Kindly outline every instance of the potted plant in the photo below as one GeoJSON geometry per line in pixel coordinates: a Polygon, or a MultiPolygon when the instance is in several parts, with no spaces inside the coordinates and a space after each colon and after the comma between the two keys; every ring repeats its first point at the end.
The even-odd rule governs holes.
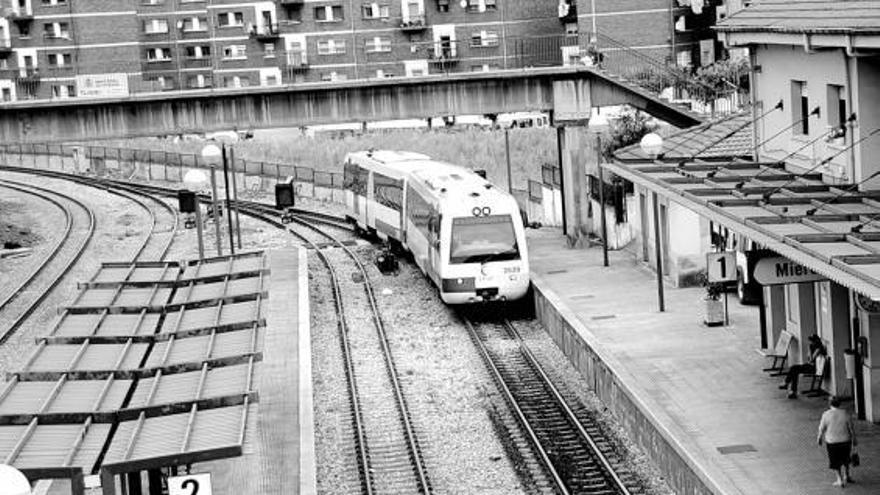
{"type": "Polygon", "coordinates": [[[724,324],[724,304],[722,297],[725,289],[723,283],[713,282],[709,282],[704,272],[701,276],[701,284],[706,290],[703,299],[705,303],[705,310],[704,323],[708,326],[720,326],[724,324]]]}

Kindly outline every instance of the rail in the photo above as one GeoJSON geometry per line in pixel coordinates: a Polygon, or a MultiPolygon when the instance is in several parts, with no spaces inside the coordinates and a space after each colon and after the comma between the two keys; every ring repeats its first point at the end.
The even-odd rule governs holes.
{"type": "Polygon", "coordinates": [[[630,495],[630,489],[617,473],[593,437],[596,433],[587,431],[540,365],[510,321],[476,323],[464,313],[460,312],[461,317],[491,374],[551,477],[555,481],[558,493],[609,494],[630,495]],[[497,339],[506,343],[493,346],[490,341],[497,339]]]}

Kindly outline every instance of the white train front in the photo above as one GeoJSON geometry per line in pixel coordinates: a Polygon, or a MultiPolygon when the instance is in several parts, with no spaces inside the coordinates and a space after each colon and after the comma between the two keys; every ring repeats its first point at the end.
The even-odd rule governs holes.
{"type": "Polygon", "coordinates": [[[344,166],[344,188],[348,217],[361,228],[400,245],[411,252],[416,263],[437,287],[444,302],[452,304],[513,300],[523,297],[529,288],[529,268],[524,228],[517,203],[511,195],[499,189],[469,169],[434,160],[422,154],[396,151],[366,151],[347,154],[344,166]]]}

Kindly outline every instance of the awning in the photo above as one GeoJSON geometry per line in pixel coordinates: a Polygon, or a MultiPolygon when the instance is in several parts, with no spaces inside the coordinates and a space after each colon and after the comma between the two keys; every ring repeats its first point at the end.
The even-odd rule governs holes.
{"type": "Polygon", "coordinates": [[[820,174],[794,174],[785,170],[783,163],[753,163],[740,160],[718,161],[697,160],[677,163],[652,162],[618,162],[603,165],[606,169],[634,183],[645,187],[736,233],[744,236],[840,284],[875,300],[880,299],[880,192],[858,192],[855,187],[823,184],[820,174]]]}

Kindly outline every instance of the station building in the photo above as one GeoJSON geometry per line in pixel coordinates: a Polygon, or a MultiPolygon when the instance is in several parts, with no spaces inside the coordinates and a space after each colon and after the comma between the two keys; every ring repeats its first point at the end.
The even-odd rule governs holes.
{"type": "Polygon", "coordinates": [[[460,0],[2,0],[0,14],[0,101],[100,96],[112,97],[141,92],[230,87],[267,86],[304,82],[415,76],[437,73],[480,71],[543,65],[560,65],[578,60],[596,32],[604,33],[621,44],[690,66],[715,60],[715,43],[708,27],[715,22],[717,1],[701,2],[698,10],[674,0],[460,0]]]}
{"type": "Polygon", "coordinates": [[[880,423],[880,223],[880,135],[880,57],[880,3],[865,1],[794,1],[770,0],[754,4],[724,19],[716,28],[727,47],[747,48],[752,59],[752,113],[689,129],[667,138],[658,154],[649,157],[638,145],[621,150],[606,169],[634,183],[628,214],[638,255],[653,267],[660,265],[668,283],[690,286],[707,267],[707,252],[736,251],[739,286],[757,285],[761,299],[761,346],[772,350],[783,330],[795,336],[786,351],[789,365],[808,359],[807,338],[816,333],[827,347],[830,361],[822,386],[827,393],[853,398],[858,417],[880,423]]]}

